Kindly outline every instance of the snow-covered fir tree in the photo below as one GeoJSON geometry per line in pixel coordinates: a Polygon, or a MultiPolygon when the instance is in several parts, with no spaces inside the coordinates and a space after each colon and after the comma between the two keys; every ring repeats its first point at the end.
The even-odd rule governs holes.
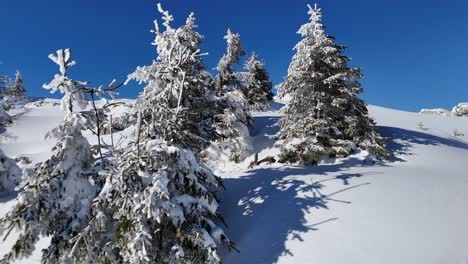
{"type": "Polygon", "coordinates": [[[355,151],[357,147],[364,149],[377,156],[382,157],[387,155],[382,138],[375,129],[373,120],[368,116],[368,112],[365,102],[356,96],[363,91],[358,80],[362,75],[359,68],[349,68],[348,64],[350,59],[343,54],[345,47],[334,43],[334,38],[326,34],[321,19],[321,11],[317,6],[313,7],[309,6],[310,21],[302,26],[298,32],[303,38],[295,47],[296,52],[289,67],[287,76],[279,88],[279,95],[291,98],[284,112],[284,116],[280,121],[281,129],[278,135],[280,140],[278,143],[282,148],[280,160],[284,162],[297,162],[305,164],[315,164],[325,157],[346,156],[355,151]]]}
{"type": "Polygon", "coordinates": [[[233,34],[229,28],[227,34],[224,38],[227,42],[227,51],[220,60],[217,67],[218,72],[213,87],[216,92],[216,99],[219,112],[216,121],[216,129],[221,138],[215,142],[203,153],[208,161],[211,156],[226,156],[228,160],[238,162],[251,154],[252,146],[248,129],[252,124],[252,119],[249,110],[248,102],[241,90],[241,84],[240,73],[234,72],[233,68],[234,64],[239,63],[242,56],[246,54],[241,47],[239,34],[233,34]]]}
{"type": "Polygon", "coordinates": [[[6,193],[13,191],[16,186],[20,181],[22,172],[14,160],[9,158],[5,155],[0,148],[0,195],[6,193]]]}
{"type": "Polygon", "coordinates": [[[219,96],[231,90],[240,88],[240,81],[235,71],[234,73],[233,66],[240,62],[241,57],[246,55],[245,51],[242,49],[240,41],[240,35],[232,33],[232,32],[229,28],[224,38],[227,42],[227,50],[218,63],[217,68],[218,73],[216,83],[216,91],[219,96]]]}
{"type": "Polygon", "coordinates": [[[8,76],[4,75],[0,75],[0,97],[2,97],[6,95],[7,87],[9,87],[12,82],[12,81],[8,76]]]}
{"type": "Polygon", "coordinates": [[[84,103],[84,96],[76,86],[84,83],[73,80],[67,76],[67,69],[75,64],[71,59],[71,53],[69,49],[57,51],[57,55],[52,54],[48,57],[59,65],[60,71],[50,83],[43,86],[53,92],[58,91],[64,94],[62,101],[62,108],[66,113],[63,123],[52,133],[59,139],[52,151],[52,156],[47,160],[36,165],[36,167],[25,174],[24,190],[19,196],[18,203],[1,221],[1,233],[8,235],[12,229],[18,229],[20,235],[9,254],[4,257],[3,261],[9,262],[18,258],[30,256],[35,249],[35,245],[41,236],[51,236],[50,246],[43,251],[42,263],[68,263],[70,246],[69,240],[80,231],[82,226],[87,223],[92,201],[96,195],[96,187],[92,185],[85,172],[93,165],[93,156],[87,139],[83,136],[81,131],[85,129],[88,121],[80,114],[78,106],[84,103]]]}
{"type": "Polygon", "coordinates": [[[157,46],[158,57],[150,66],[140,67],[128,78],[147,83],[135,109],[139,112],[134,138],[126,148],[119,153],[115,167],[93,205],[91,222],[72,240],[74,244],[72,254],[77,262],[84,263],[220,263],[217,247],[223,244],[231,245],[218,225],[220,218],[215,191],[222,186],[222,181],[197,159],[193,151],[198,151],[212,135],[210,109],[212,102],[206,97],[207,85],[198,47],[202,36],[196,32],[195,16],[191,14],[183,27],[171,28],[172,16],[158,4],[158,11],[163,14],[164,30],[155,21],[155,40],[153,44],[157,46]]]}
{"type": "Polygon", "coordinates": [[[133,74],[129,75],[129,80],[134,80],[147,84],[136,105],[144,123],[148,120],[158,120],[150,124],[150,131],[142,130],[142,137],[148,137],[147,133],[156,133],[172,144],[178,144],[197,152],[205,148],[211,141],[216,139],[218,135],[213,127],[213,123],[218,110],[209,90],[210,76],[206,71],[201,58],[203,55],[199,49],[203,36],[195,31],[196,27],[194,14],[190,14],[184,26],[177,28],[172,28],[170,24],[174,18],[165,10],[163,17],[165,30],[160,30],[160,26],[155,22],[155,31],[156,37],[153,44],[157,47],[158,56],[152,65],[139,67],[133,74]]]}
{"type": "Polygon", "coordinates": [[[6,110],[18,109],[15,111],[18,115],[19,108],[23,107],[29,100],[26,95],[27,91],[24,87],[22,74],[18,70],[15,76],[15,80],[9,80],[5,89],[5,97],[4,95],[3,100],[6,110]]]}
{"type": "MultiPolygon", "coordinates": [[[[214,191],[222,186],[221,179],[212,174],[211,170],[199,162],[191,151],[180,147],[169,145],[161,139],[152,139],[142,138],[133,142],[119,157],[115,171],[107,181],[93,205],[91,222],[72,240],[75,244],[72,254],[79,263],[219,263],[218,247],[223,244],[231,245],[218,223],[220,219],[218,211],[218,202],[214,191]]],[[[141,129],[148,128],[142,124],[141,129]]]]}
{"type": "Polygon", "coordinates": [[[242,86],[242,90],[248,101],[250,110],[258,111],[262,111],[270,109],[270,105],[269,102],[273,99],[272,86],[269,76],[262,61],[258,60],[256,55],[254,52],[245,64],[245,69],[248,71],[242,74],[243,83],[242,86]]]}
{"type": "Polygon", "coordinates": [[[220,159],[219,155],[227,157],[227,160],[235,162],[240,162],[251,154],[253,149],[251,138],[249,133],[249,129],[253,123],[249,108],[248,102],[242,92],[243,91],[238,90],[229,91],[217,99],[217,107],[221,113],[217,117],[215,126],[220,138],[211,144],[211,146],[202,154],[206,160],[211,160],[220,159]]]}
{"type": "Polygon", "coordinates": [[[20,72],[21,71],[17,71],[15,75],[15,80],[6,90],[6,95],[13,97],[22,97],[26,96],[27,90],[24,88],[23,81],[24,83],[22,75],[20,72]]]}

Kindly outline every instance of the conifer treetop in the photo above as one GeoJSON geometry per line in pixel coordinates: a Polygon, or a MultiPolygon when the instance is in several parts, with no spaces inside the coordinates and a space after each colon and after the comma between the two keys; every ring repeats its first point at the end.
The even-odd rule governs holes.
{"type": "Polygon", "coordinates": [[[245,51],[241,48],[240,39],[240,34],[238,33],[233,33],[230,28],[228,28],[227,33],[224,37],[224,38],[227,42],[227,51],[226,58],[229,58],[229,62],[232,64],[237,63],[240,61],[240,57],[246,55],[245,51]]]}
{"type": "Polygon", "coordinates": [[[49,58],[59,66],[60,73],[55,75],[53,80],[48,84],[44,84],[42,88],[47,89],[52,93],[59,91],[64,95],[61,101],[61,106],[62,110],[68,113],[73,112],[73,108],[74,104],[75,104],[82,108],[86,106],[86,102],[84,93],[79,89],[88,84],[87,82],[77,81],[72,79],[67,76],[67,69],[77,64],[75,61],[71,61],[71,49],[61,49],[56,52],[56,54],[50,54],[49,58]]]}
{"type": "Polygon", "coordinates": [[[223,94],[228,91],[239,87],[240,82],[232,68],[234,64],[239,63],[241,58],[246,55],[245,51],[241,48],[240,37],[239,33],[235,34],[228,28],[227,33],[224,37],[227,43],[226,53],[222,57],[218,63],[216,69],[218,72],[217,77],[216,88],[218,94],[223,94]]]}

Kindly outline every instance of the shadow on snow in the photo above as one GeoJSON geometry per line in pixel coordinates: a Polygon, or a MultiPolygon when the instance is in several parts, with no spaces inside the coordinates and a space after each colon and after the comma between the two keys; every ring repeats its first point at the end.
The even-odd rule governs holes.
{"type": "Polygon", "coordinates": [[[279,131],[280,127],[275,124],[281,119],[277,116],[257,116],[259,117],[254,117],[255,127],[249,131],[252,138],[255,143],[253,147],[253,153],[259,152],[265,149],[272,147],[275,143],[274,137],[279,131]]]}
{"type": "Polygon", "coordinates": [[[396,161],[394,160],[404,161],[400,158],[397,157],[400,155],[413,155],[412,149],[413,145],[417,144],[421,145],[446,146],[468,150],[468,144],[462,141],[450,138],[446,138],[433,135],[421,132],[409,130],[393,127],[379,126],[378,129],[382,136],[388,138],[387,143],[387,149],[392,153],[395,158],[389,161],[396,161]]]}
{"type": "Polygon", "coordinates": [[[365,174],[343,172],[348,168],[369,166],[372,165],[356,158],[345,159],[341,164],[327,164],[314,167],[301,167],[263,168],[247,171],[245,175],[239,178],[228,178],[224,180],[227,190],[221,195],[222,203],[221,213],[226,220],[229,227],[226,232],[229,238],[236,243],[240,253],[232,252],[225,256],[225,263],[275,263],[281,255],[294,255],[286,248],[286,240],[290,239],[302,241],[302,234],[311,231],[317,230],[317,226],[332,221],[338,220],[338,218],[331,218],[315,224],[308,223],[306,217],[312,210],[327,209],[330,202],[336,202],[349,204],[352,202],[336,199],[334,195],[370,184],[366,183],[351,185],[351,179],[362,176],[365,174]],[[338,190],[331,193],[324,193],[325,182],[337,181],[338,190]],[[333,172],[333,177],[327,174],[333,172]]]}
{"type": "MultiPolygon", "coordinates": [[[[276,263],[281,256],[293,255],[285,245],[288,240],[294,240],[303,241],[302,234],[318,230],[318,226],[333,221],[337,222],[338,218],[331,218],[315,224],[308,223],[306,217],[313,210],[328,210],[331,202],[350,204],[352,201],[345,201],[334,198],[336,194],[349,191],[370,184],[369,182],[352,185],[353,179],[375,173],[370,172],[362,173],[350,173],[349,168],[368,167],[374,165],[363,159],[351,157],[338,164],[324,164],[314,167],[300,167],[290,166],[278,168],[271,167],[249,170],[242,176],[238,178],[228,178],[224,180],[227,190],[220,195],[222,202],[221,212],[229,226],[226,232],[229,238],[236,243],[240,253],[232,252],[225,255],[225,263],[276,263]],[[338,190],[331,193],[325,193],[325,184],[335,181],[334,187],[340,186],[338,190]]],[[[404,161],[397,156],[412,154],[413,145],[450,146],[456,148],[468,149],[468,144],[454,139],[440,137],[420,132],[391,127],[380,126],[379,130],[382,135],[388,138],[387,147],[394,154],[394,158],[387,163],[379,166],[388,166],[393,161],[404,161]]],[[[256,148],[256,152],[274,145],[273,135],[277,133],[279,127],[275,125],[279,117],[271,116],[255,117],[256,127],[250,132],[253,137],[265,137],[256,148]]]]}

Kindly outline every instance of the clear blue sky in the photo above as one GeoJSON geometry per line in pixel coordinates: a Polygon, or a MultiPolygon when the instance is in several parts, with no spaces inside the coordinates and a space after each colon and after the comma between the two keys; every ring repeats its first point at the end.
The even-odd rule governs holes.
{"type": "MultiPolygon", "coordinates": [[[[468,101],[468,0],[436,0],[352,0],[321,0],[317,3],[322,7],[327,32],[336,37],[337,43],[349,46],[347,53],[353,59],[352,66],[361,66],[365,75],[363,80],[364,92],[362,96],[369,104],[414,111],[424,108],[444,107],[449,108],[462,101],[468,101]]],[[[12,75],[17,68],[23,72],[26,87],[32,96],[48,96],[48,92],[41,88],[42,84],[49,81],[58,70],[46,55],[60,48],[72,48],[77,65],[69,75],[80,80],[89,80],[95,84],[106,83],[113,79],[123,80],[136,66],[149,64],[156,56],[154,47],[149,44],[154,37],[149,31],[152,27],[152,21],[160,15],[156,12],[156,0],[49,0],[45,1],[29,0],[4,1],[0,6],[0,74],[12,75]]],[[[200,32],[205,35],[203,50],[210,53],[205,60],[208,67],[213,68],[225,49],[224,36],[227,26],[240,33],[244,49],[249,52],[256,51],[265,62],[275,84],[282,81],[293,53],[292,48],[299,39],[296,30],[308,20],[306,4],[315,2],[303,0],[247,0],[225,1],[201,0],[171,0],[162,2],[164,7],[172,12],[178,24],[183,23],[191,10],[197,15],[200,32]]],[[[121,90],[121,97],[136,97],[142,88],[133,84],[121,90]]]]}

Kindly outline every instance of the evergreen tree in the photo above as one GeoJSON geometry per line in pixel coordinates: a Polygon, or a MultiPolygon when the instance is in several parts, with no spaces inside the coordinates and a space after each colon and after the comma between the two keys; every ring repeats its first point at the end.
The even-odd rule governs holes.
{"type": "Polygon", "coordinates": [[[217,117],[217,121],[215,125],[216,131],[220,134],[220,138],[211,144],[210,148],[208,149],[202,154],[206,160],[219,160],[219,155],[226,156],[228,160],[238,163],[250,155],[253,149],[251,138],[249,132],[249,127],[252,127],[252,119],[249,110],[248,102],[243,94],[240,90],[232,90],[234,91],[229,91],[217,99],[217,105],[220,113],[217,117]]]}
{"type": "Polygon", "coordinates": [[[216,83],[216,91],[219,96],[231,90],[236,89],[240,87],[240,82],[237,75],[232,68],[234,64],[239,63],[241,57],[245,56],[246,54],[242,48],[240,42],[240,35],[232,33],[229,28],[224,38],[227,42],[227,52],[222,57],[218,63],[217,69],[218,73],[216,83]]]}
{"type": "Polygon", "coordinates": [[[12,82],[12,81],[8,76],[0,75],[0,97],[2,97],[6,95],[7,89],[10,85],[12,82]]]}
{"type": "Polygon", "coordinates": [[[19,196],[19,203],[1,221],[0,233],[6,232],[7,236],[13,228],[19,229],[20,235],[9,254],[5,256],[4,261],[9,262],[21,257],[26,257],[31,255],[40,236],[51,236],[51,244],[43,252],[42,263],[67,263],[70,246],[69,241],[81,228],[88,220],[91,203],[96,194],[96,187],[92,185],[85,172],[93,165],[93,158],[88,141],[80,132],[88,126],[86,118],[77,111],[75,107],[84,101],[84,96],[76,86],[83,83],[69,78],[67,74],[67,69],[75,64],[71,59],[71,53],[69,49],[57,51],[57,55],[50,54],[49,58],[59,65],[60,71],[51,82],[43,87],[54,91],[59,91],[65,94],[62,100],[62,106],[66,114],[64,121],[52,134],[58,138],[51,157],[44,162],[37,164],[34,170],[27,172],[23,191],[19,196]]]}
{"type": "Polygon", "coordinates": [[[195,31],[195,16],[191,14],[183,27],[171,28],[172,16],[158,5],[158,10],[163,16],[165,30],[161,30],[156,21],[155,40],[153,44],[157,46],[158,57],[151,66],[140,67],[128,77],[147,84],[138,101],[136,109],[138,113],[137,130],[131,143],[118,154],[117,162],[98,197],[94,201],[91,221],[71,242],[75,244],[71,253],[79,263],[219,263],[220,259],[217,252],[217,247],[222,244],[232,245],[216,222],[220,219],[215,191],[223,185],[221,179],[212,174],[211,170],[198,161],[191,148],[197,151],[211,135],[211,101],[206,98],[207,80],[200,59],[199,45],[202,36],[195,31]]]}
{"type": "Polygon", "coordinates": [[[227,34],[224,38],[227,42],[227,51],[220,60],[217,67],[218,74],[214,86],[217,95],[216,99],[217,103],[218,113],[215,126],[217,131],[221,137],[215,142],[213,142],[209,149],[203,153],[206,159],[209,160],[212,154],[227,156],[229,160],[239,162],[250,154],[252,147],[248,129],[252,124],[252,120],[248,108],[249,108],[247,100],[241,91],[241,82],[239,73],[234,72],[232,68],[234,64],[239,63],[241,57],[246,55],[241,46],[239,34],[233,34],[229,28],[227,34]]]}
{"type": "Polygon", "coordinates": [[[11,159],[6,156],[0,148],[0,194],[13,191],[16,186],[19,182],[21,178],[21,171],[14,160],[11,159]]]}
{"type": "Polygon", "coordinates": [[[366,104],[356,96],[363,91],[358,79],[362,77],[360,68],[348,68],[349,58],[343,54],[345,47],[334,43],[334,38],[327,35],[321,22],[321,11],[318,7],[313,8],[309,6],[310,22],[303,25],[298,32],[303,38],[295,47],[296,52],[289,67],[288,74],[279,89],[279,94],[283,96],[288,95],[291,99],[284,112],[284,116],[280,121],[281,129],[278,135],[280,140],[278,144],[282,146],[282,152],[280,160],[284,162],[299,162],[305,164],[317,164],[322,157],[346,156],[355,151],[357,147],[364,149],[377,156],[384,157],[387,153],[384,146],[382,137],[375,131],[373,119],[369,118],[366,104]]]}
{"type": "Polygon", "coordinates": [[[157,47],[158,56],[152,65],[139,67],[133,74],[129,75],[129,80],[134,80],[147,84],[137,103],[138,110],[142,115],[142,120],[158,120],[151,124],[151,131],[142,130],[142,137],[148,137],[148,133],[156,133],[172,144],[183,146],[197,152],[205,148],[211,140],[215,140],[219,136],[213,128],[213,124],[217,111],[215,103],[211,98],[208,88],[211,81],[203,65],[201,58],[204,54],[200,53],[199,47],[203,36],[195,31],[196,27],[194,14],[190,14],[184,26],[177,28],[172,28],[170,23],[174,18],[166,10],[163,17],[165,30],[161,32],[156,21],[156,37],[153,44],[157,47]]]}
{"type": "Polygon", "coordinates": [[[5,95],[3,99],[4,104],[5,108],[9,110],[24,106],[28,101],[28,99],[26,96],[26,92],[27,92],[23,85],[23,79],[21,74],[18,70],[15,75],[15,79],[14,81],[10,79],[6,82],[5,95]]]}
{"type": "Polygon", "coordinates": [[[9,96],[24,97],[25,97],[27,90],[24,88],[23,83],[23,79],[21,73],[18,71],[17,70],[15,77],[15,81],[8,87],[7,88],[6,94],[9,96]]]}
{"type": "Polygon", "coordinates": [[[243,74],[243,81],[242,90],[248,101],[250,109],[260,111],[267,110],[270,108],[269,103],[273,98],[273,93],[271,92],[272,86],[269,76],[262,61],[258,60],[256,55],[257,54],[253,53],[246,63],[244,68],[248,71],[243,74]]]}

